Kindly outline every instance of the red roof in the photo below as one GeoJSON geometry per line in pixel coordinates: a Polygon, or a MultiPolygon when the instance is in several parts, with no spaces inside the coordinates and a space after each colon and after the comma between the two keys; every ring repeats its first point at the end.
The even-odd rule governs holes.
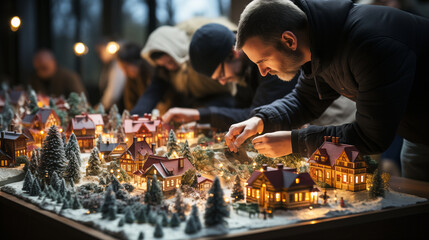
{"type": "Polygon", "coordinates": [[[72,120],[72,128],[73,130],[80,129],[95,129],[96,126],[95,125],[94,121],[87,115],[76,115],[72,120]]]}
{"type": "Polygon", "coordinates": [[[151,120],[147,118],[140,118],[137,120],[129,119],[125,119],[123,125],[125,134],[126,133],[134,133],[141,132],[145,130],[149,131],[150,132],[155,132],[158,125],[161,124],[161,120],[157,119],[155,120],[151,120]]]}
{"type": "Polygon", "coordinates": [[[292,172],[290,168],[282,169],[267,168],[267,170],[261,171],[255,170],[251,176],[247,181],[248,186],[252,186],[253,182],[263,174],[273,186],[277,189],[285,188],[289,188],[297,186],[312,186],[315,184],[308,173],[298,173],[292,172]],[[296,180],[299,177],[299,182],[297,185],[296,180]]]}
{"type": "Polygon", "coordinates": [[[213,180],[207,178],[200,176],[202,177],[198,177],[197,180],[198,184],[200,184],[206,181],[213,182],[213,180]]]}
{"type": "Polygon", "coordinates": [[[126,153],[130,154],[133,160],[135,161],[138,154],[140,154],[143,156],[147,155],[145,154],[152,155],[153,155],[152,149],[151,148],[146,141],[136,141],[134,137],[134,140],[130,147],[122,154],[126,154],[126,153]]]}
{"type": "Polygon", "coordinates": [[[154,163],[145,170],[145,174],[153,167],[155,167],[159,173],[164,178],[174,176],[178,176],[183,175],[186,171],[190,169],[194,169],[194,167],[187,158],[168,159],[168,158],[165,160],[159,160],[158,162],[154,163]],[[182,159],[183,163],[183,167],[179,167],[179,163],[182,159]]]}
{"type": "Polygon", "coordinates": [[[45,124],[51,114],[55,114],[56,117],[56,115],[55,111],[53,109],[43,108],[39,108],[39,109],[36,114],[29,114],[24,117],[22,121],[23,124],[31,124],[35,121],[39,121],[43,124],[45,124]]]}
{"type": "Polygon", "coordinates": [[[323,163],[314,159],[314,155],[319,151],[320,155],[326,157],[328,161],[327,160],[326,165],[330,164],[331,167],[335,165],[335,161],[339,158],[341,154],[345,151],[346,154],[348,158],[351,162],[354,162],[359,154],[358,150],[355,146],[351,145],[338,143],[334,143],[329,141],[325,141],[311,156],[308,161],[309,162],[317,163],[319,164],[323,163]]]}

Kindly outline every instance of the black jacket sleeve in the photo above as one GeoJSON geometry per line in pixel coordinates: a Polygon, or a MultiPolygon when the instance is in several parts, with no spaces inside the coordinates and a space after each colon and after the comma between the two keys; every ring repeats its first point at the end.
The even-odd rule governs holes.
{"type": "Polygon", "coordinates": [[[168,82],[161,78],[156,75],[155,75],[152,80],[146,91],[144,93],[138,100],[135,106],[131,111],[130,114],[137,114],[141,116],[145,113],[150,113],[155,107],[162,98],[167,90],[170,86],[168,82]]]}

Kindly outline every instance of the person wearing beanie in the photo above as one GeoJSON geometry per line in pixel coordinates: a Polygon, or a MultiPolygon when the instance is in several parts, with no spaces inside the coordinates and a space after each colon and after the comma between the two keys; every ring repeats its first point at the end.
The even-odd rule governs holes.
{"type": "MultiPolygon", "coordinates": [[[[168,122],[173,121],[182,123],[185,122],[197,121],[200,123],[209,123],[218,130],[225,131],[229,129],[230,125],[248,119],[253,109],[265,105],[269,104],[278,99],[282,98],[294,89],[300,74],[296,74],[294,78],[290,81],[282,81],[277,76],[268,74],[264,77],[260,75],[258,67],[247,58],[243,51],[238,51],[234,49],[235,41],[235,34],[227,28],[219,24],[207,24],[196,31],[191,41],[189,53],[191,64],[196,71],[215,80],[223,84],[232,83],[236,84],[235,106],[231,107],[217,107],[215,106],[195,109],[183,108],[173,108],[166,112],[163,117],[163,122],[168,122]]],[[[356,108],[353,102],[345,98],[340,98],[334,101],[324,114],[310,124],[319,125],[340,124],[353,121],[356,108]]]]}
{"type": "Polygon", "coordinates": [[[168,122],[173,121],[182,123],[184,122],[197,121],[201,123],[210,123],[212,127],[225,132],[231,124],[242,121],[248,118],[250,113],[253,108],[267,104],[277,99],[281,98],[294,89],[296,81],[286,82],[282,81],[275,76],[270,76],[262,77],[259,73],[257,66],[250,61],[243,52],[234,50],[235,38],[235,34],[228,28],[220,24],[213,23],[205,25],[197,30],[194,34],[191,41],[189,49],[189,55],[192,66],[197,72],[211,78],[223,85],[230,83],[234,83],[236,87],[234,106],[230,107],[220,106],[211,106],[194,109],[188,108],[172,108],[164,114],[163,121],[168,122]]]}
{"type": "MultiPolygon", "coordinates": [[[[141,52],[141,56],[155,66],[154,75],[150,84],[144,94],[140,97],[136,106],[132,109],[131,114],[136,114],[140,115],[151,112],[158,102],[163,101],[166,103],[163,107],[157,107],[162,115],[169,107],[184,107],[217,106],[225,105],[232,106],[233,102],[232,89],[230,84],[224,86],[214,81],[209,78],[194,71],[189,61],[188,50],[189,49],[190,37],[195,31],[197,26],[203,22],[227,22],[226,20],[218,19],[208,19],[198,18],[191,21],[184,22],[174,26],[164,26],[157,28],[154,32],[150,34],[145,46],[141,52]]],[[[237,28],[231,22],[230,27],[237,28]]]]}

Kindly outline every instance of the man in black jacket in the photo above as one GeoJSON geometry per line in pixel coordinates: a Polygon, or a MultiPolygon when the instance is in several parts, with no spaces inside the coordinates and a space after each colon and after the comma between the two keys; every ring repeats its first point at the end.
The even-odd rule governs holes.
{"type": "Polygon", "coordinates": [[[253,143],[259,152],[272,157],[286,155],[293,152],[308,156],[322,144],[324,136],[338,136],[341,142],[355,145],[363,155],[383,152],[390,144],[396,132],[405,138],[402,153],[402,172],[405,177],[429,181],[429,126],[427,122],[429,115],[429,105],[425,85],[428,79],[426,69],[429,65],[429,20],[392,8],[366,5],[356,5],[347,0],[298,0],[294,1],[284,0],[263,1],[255,0],[247,6],[241,16],[238,31],[236,48],[244,51],[252,62],[257,64],[262,75],[274,74],[287,81],[302,68],[303,73],[294,91],[283,98],[270,105],[257,108],[253,111],[253,117],[243,122],[231,126],[225,138],[227,145],[233,151],[249,137],[261,132],[272,132],[254,138],[253,143]],[[292,130],[319,116],[330,103],[341,95],[356,101],[357,111],[354,123],[326,127],[314,126],[298,130],[292,130]]]}
{"type": "Polygon", "coordinates": [[[290,82],[286,82],[282,81],[275,76],[269,76],[263,77],[259,74],[257,66],[246,57],[243,52],[234,50],[235,34],[225,26],[218,24],[207,24],[197,30],[193,36],[190,46],[189,53],[192,66],[199,73],[217,80],[223,85],[229,82],[235,82],[237,87],[234,107],[223,107],[213,106],[195,109],[185,108],[173,108],[166,112],[163,117],[163,121],[168,122],[172,121],[181,122],[186,122],[197,121],[201,123],[209,123],[214,127],[222,131],[227,131],[230,125],[247,119],[250,115],[252,109],[272,102],[283,97],[294,89],[297,82],[298,75],[290,82]]]}

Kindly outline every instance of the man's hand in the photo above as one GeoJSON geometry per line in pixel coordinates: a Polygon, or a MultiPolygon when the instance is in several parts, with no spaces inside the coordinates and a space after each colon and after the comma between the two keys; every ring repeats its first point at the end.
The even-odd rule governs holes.
{"type": "Polygon", "coordinates": [[[240,123],[235,124],[231,125],[228,132],[225,136],[225,142],[226,144],[229,148],[231,152],[236,152],[238,151],[238,147],[248,138],[258,133],[262,133],[263,129],[264,128],[262,119],[258,117],[253,117],[249,119],[240,123]]]}
{"type": "Polygon", "coordinates": [[[278,132],[269,133],[259,136],[255,137],[252,141],[254,147],[259,153],[271,158],[283,156],[287,155],[292,153],[291,132],[289,131],[276,131],[278,132]]]}
{"type": "Polygon", "coordinates": [[[168,123],[171,121],[182,123],[185,123],[199,120],[201,118],[197,109],[179,108],[171,108],[163,115],[162,120],[164,123],[168,123]]]}

